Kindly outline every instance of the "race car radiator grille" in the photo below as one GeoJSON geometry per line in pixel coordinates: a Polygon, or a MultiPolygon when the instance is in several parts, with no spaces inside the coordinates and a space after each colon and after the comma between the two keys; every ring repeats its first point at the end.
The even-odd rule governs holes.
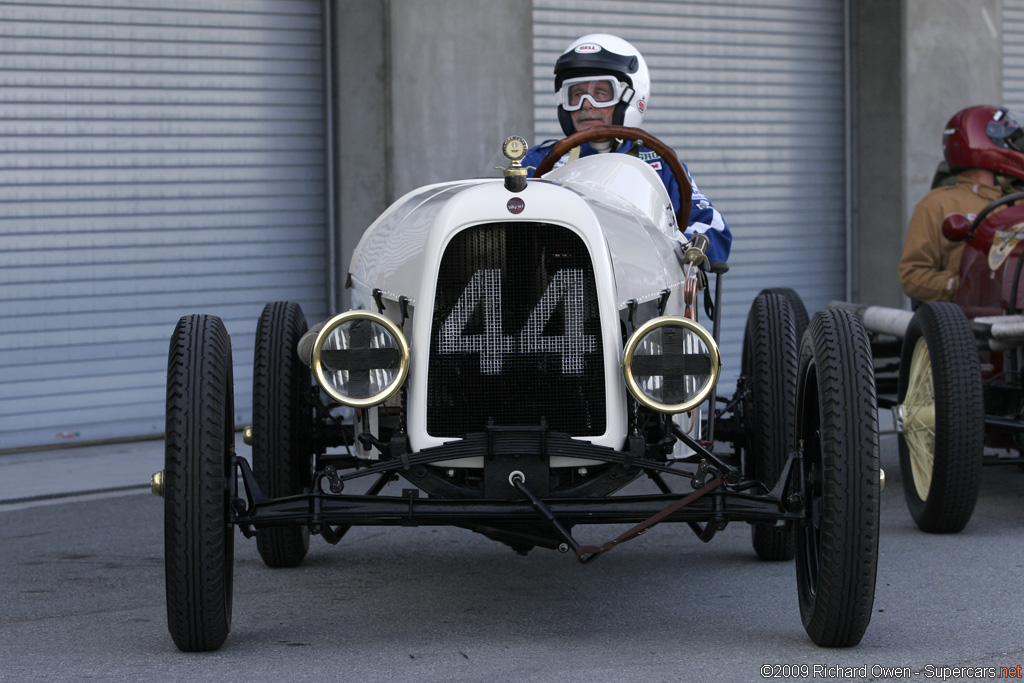
{"type": "Polygon", "coordinates": [[[544,420],[550,429],[576,436],[600,435],[605,431],[604,369],[599,314],[593,268],[587,248],[576,234],[562,227],[536,223],[492,223],[466,229],[452,239],[440,263],[434,307],[428,373],[427,431],[433,436],[458,437],[483,430],[489,424],[500,426],[537,426],[544,420]]]}

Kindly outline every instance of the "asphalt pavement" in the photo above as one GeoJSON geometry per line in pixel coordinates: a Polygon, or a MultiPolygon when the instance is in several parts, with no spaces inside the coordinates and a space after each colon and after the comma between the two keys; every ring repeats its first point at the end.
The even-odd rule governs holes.
{"type": "MultiPolygon", "coordinates": [[[[826,650],[810,643],[800,622],[793,562],[765,563],[753,556],[748,525],[734,524],[705,545],[683,525],[662,525],[591,565],[581,566],[569,555],[537,550],[522,558],[501,545],[461,529],[357,527],[335,547],[313,538],[306,562],[296,570],[270,570],[261,563],[253,540],[235,537],[234,620],[227,642],[216,653],[188,654],[177,651],[166,630],[161,502],[149,493],[149,476],[163,466],[161,440],[0,455],[0,681],[150,680],[429,681],[605,681],[647,683],[654,681],[861,680],[958,680],[1019,677],[1024,659],[1024,472],[1015,466],[985,468],[978,509],[960,534],[930,535],[916,530],[903,500],[893,434],[883,436],[882,464],[887,472],[873,620],[858,647],[826,650]]],[[[622,529],[597,526],[579,530],[582,541],[604,541],[622,529]]],[[[249,455],[239,436],[239,453],[249,455]]]]}

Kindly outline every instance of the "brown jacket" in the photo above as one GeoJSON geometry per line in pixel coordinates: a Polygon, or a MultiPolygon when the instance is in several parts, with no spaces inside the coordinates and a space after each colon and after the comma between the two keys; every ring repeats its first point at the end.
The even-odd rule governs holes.
{"type": "Polygon", "coordinates": [[[954,301],[959,277],[959,265],[965,242],[951,242],[941,235],[941,222],[949,213],[962,213],[971,220],[986,206],[1003,195],[999,188],[973,182],[960,175],[955,185],[939,187],[930,191],[917,205],[910,220],[899,266],[899,275],[904,292],[913,299],[923,302],[954,301]]]}

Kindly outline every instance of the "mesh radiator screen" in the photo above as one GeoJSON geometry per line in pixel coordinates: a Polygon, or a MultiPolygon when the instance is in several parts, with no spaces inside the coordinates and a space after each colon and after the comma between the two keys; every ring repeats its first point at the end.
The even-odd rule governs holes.
{"type": "Polygon", "coordinates": [[[604,369],[599,315],[593,269],[587,248],[574,232],[557,226],[533,223],[495,223],[471,227],[453,237],[440,263],[433,315],[428,380],[427,429],[432,436],[457,437],[483,430],[489,419],[499,426],[537,426],[543,417],[551,429],[575,436],[599,435],[605,431],[604,369]]]}

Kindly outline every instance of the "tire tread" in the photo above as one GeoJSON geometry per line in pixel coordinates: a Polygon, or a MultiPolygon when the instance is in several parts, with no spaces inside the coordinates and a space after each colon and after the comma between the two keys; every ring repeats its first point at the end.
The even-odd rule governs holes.
{"type": "Polygon", "coordinates": [[[909,449],[903,436],[899,436],[900,464],[905,496],[912,518],[921,530],[931,533],[955,533],[961,531],[971,518],[979,495],[984,448],[984,399],[979,358],[969,320],[957,304],[949,302],[934,302],[921,307],[914,316],[908,329],[901,356],[898,400],[901,405],[906,396],[912,356],[917,340],[923,337],[928,347],[931,362],[935,404],[936,428],[932,478],[927,500],[921,500],[915,488],[910,463],[909,449]]]}
{"type": "MultiPolygon", "coordinates": [[[[253,469],[257,483],[265,494],[273,498],[301,493],[309,484],[310,452],[306,430],[311,428],[312,420],[308,410],[308,396],[302,394],[309,391],[311,379],[308,369],[298,360],[297,343],[307,329],[306,319],[299,305],[291,302],[273,302],[266,305],[258,323],[254,357],[253,412],[253,469]]],[[[307,554],[309,545],[309,529],[302,526],[284,526],[259,529],[256,536],[258,552],[266,565],[273,568],[295,567],[301,564],[307,554]]]]}
{"type": "MultiPolygon", "coordinates": [[[[791,301],[784,295],[767,290],[756,297],[750,309],[744,341],[743,374],[752,384],[748,387],[750,399],[745,418],[751,422],[745,448],[750,458],[754,475],[770,489],[776,483],[794,443],[796,390],[798,359],[795,314],[791,301]]],[[[795,557],[792,526],[780,527],[767,523],[755,523],[752,527],[752,544],[758,556],[765,561],[787,561],[795,557]]]]}
{"type": "Polygon", "coordinates": [[[203,316],[188,316],[179,320],[169,349],[165,451],[165,557],[168,627],[174,641],[182,651],[211,651],[220,647],[230,630],[233,533],[227,513],[225,470],[225,446],[234,436],[225,433],[233,423],[231,393],[230,342],[220,319],[203,316]]]}
{"type": "MultiPolygon", "coordinates": [[[[848,647],[859,643],[870,621],[873,607],[878,555],[880,498],[879,477],[879,449],[874,371],[869,341],[860,321],[850,312],[829,310],[817,313],[811,321],[801,349],[801,384],[813,364],[817,394],[814,408],[818,410],[823,483],[821,531],[817,583],[812,587],[804,565],[798,557],[798,576],[802,617],[808,634],[819,645],[829,647],[848,647]]],[[[807,551],[798,537],[798,553],[807,551]]],[[[801,400],[800,411],[808,409],[801,400]]]]}

